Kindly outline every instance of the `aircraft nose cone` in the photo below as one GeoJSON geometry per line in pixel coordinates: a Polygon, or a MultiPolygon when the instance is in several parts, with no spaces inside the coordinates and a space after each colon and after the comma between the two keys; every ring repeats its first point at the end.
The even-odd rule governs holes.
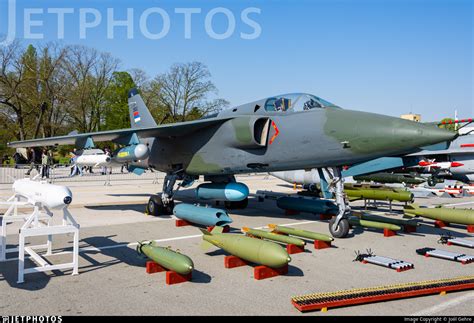
{"type": "Polygon", "coordinates": [[[327,120],[325,128],[326,133],[339,141],[347,149],[357,154],[383,155],[390,154],[399,154],[412,152],[422,147],[436,144],[454,139],[456,135],[456,133],[441,129],[434,125],[415,122],[399,118],[376,114],[357,111],[345,110],[335,110],[329,111],[328,108],[327,120]]]}
{"type": "Polygon", "coordinates": [[[443,129],[436,127],[438,126],[423,125],[424,129],[421,130],[422,134],[420,140],[424,140],[430,144],[435,144],[441,142],[450,141],[456,138],[456,132],[450,131],[443,129]]]}

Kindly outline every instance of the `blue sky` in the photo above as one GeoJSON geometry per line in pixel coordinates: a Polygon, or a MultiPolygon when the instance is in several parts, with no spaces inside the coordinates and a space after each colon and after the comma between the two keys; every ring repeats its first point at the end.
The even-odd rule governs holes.
{"type": "MultiPolygon", "coordinates": [[[[208,65],[221,96],[236,105],[278,93],[307,92],[315,94],[346,108],[386,114],[397,116],[407,112],[421,113],[424,121],[433,121],[454,114],[454,109],[458,110],[459,117],[474,117],[473,82],[474,2],[470,0],[367,0],[243,1],[188,1],[60,0],[17,0],[17,37],[23,39],[23,8],[74,8],[75,12],[66,16],[64,43],[81,44],[109,52],[121,60],[123,69],[142,68],[152,77],[168,68],[173,62],[201,61],[208,65]],[[168,13],[171,22],[169,33],[160,40],[150,40],[143,36],[139,27],[139,17],[147,8],[160,7],[168,13]],[[236,21],[235,32],[225,40],[212,39],[205,31],[205,18],[210,9],[223,6],[231,11],[236,21]],[[134,38],[129,40],[125,28],[116,27],[114,39],[107,39],[107,8],[114,8],[115,19],[126,19],[126,8],[134,8],[134,38]],[[97,27],[89,30],[86,39],[79,39],[79,8],[95,8],[102,14],[102,23],[97,27]],[[261,13],[248,16],[262,27],[260,36],[252,40],[241,39],[240,33],[251,33],[253,29],[240,20],[241,11],[249,7],[261,9],[261,13]],[[175,13],[175,8],[201,8],[201,13],[192,16],[192,39],[184,39],[184,15],[175,13]]],[[[35,20],[43,20],[43,26],[30,28],[33,33],[44,33],[44,41],[57,41],[57,16],[45,13],[31,16],[35,20]]],[[[0,33],[7,34],[7,0],[0,0],[0,33]]],[[[212,21],[215,33],[223,33],[228,26],[224,14],[217,14],[212,21]]],[[[158,32],[163,25],[158,15],[149,18],[149,30],[158,32]]],[[[24,40],[34,43],[38,40],[24,40]]]]}

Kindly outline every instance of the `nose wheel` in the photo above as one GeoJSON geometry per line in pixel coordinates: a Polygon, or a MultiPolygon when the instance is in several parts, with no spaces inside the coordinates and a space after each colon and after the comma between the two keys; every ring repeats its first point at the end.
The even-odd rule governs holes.
{"type": "Polygon", "coordinates": [[[339,209],[338,215],[331,220],[329,224],[329,230],[333,237],[338,238],[343,238],[347,237],[349,230],[349,226],[348,217],[350,214],[350,207],[346,203],[344,192],[344,181],[342,175],[342,169],[339,167],[333,167],[331,172],[327,172],[331,176],[332,174],[331,182],[330,186],[332,186],[334,191],[336,203],[339,209]]]}
{"type": "Polygon", "coordinates": [[[174,206],[174,202],[172,199],[165,203],[163,201],[161,194],[159,195],[155,195],[151,196],[147,204],[146,210],[147,214],[155,216],[170,215],[173,213],[174,206]]]}
{"type": "Polygon", "coordinates": [[[341,219],[338,225],[336,226],[334,225],[337,219],[333,217],[330,221],[329,224],[329,230],[332,236],[336,238],[343,238],[347,236],[350,228],[349,221],[345,218],[341,219]]]}

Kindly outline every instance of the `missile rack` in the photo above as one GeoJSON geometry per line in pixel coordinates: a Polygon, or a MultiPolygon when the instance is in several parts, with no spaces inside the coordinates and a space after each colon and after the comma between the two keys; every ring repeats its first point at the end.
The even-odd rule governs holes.
{"type": "Polygon", "coordinates": [[[371,250],[367,250],[367,254],[363,254],[358,251],[356,253],[356,257],[353,261],[359,261],[365,264],[369,263],[396,270],[398,272],[406,271],[407,270],[414,269],[414,264],[406,262],[401,260],[397,260],[392,258],[374,255],[371,250]]]}
{"type": "Polygon", "coordinates": [[[461,246],[469,248],[474,248],[474,241],[460,238],[456,238],[449,236],[441,236],[438,242],[442,244],[453,245],[461,246]]]}
{"type": "Polygon", "coordinates": [[[383,286],[326,293],[318,293],[292,297],[291,302],[299,311],[304,312],[316,310],[320,310],[325,311],[329,308],[340,307],[361,304],[373,303],[383,301],[435,294],[443,294],[447,292],[474,289],[474,276],[465,276],[450,279],[434,280],[401,284],[383,286]]]}
{"type": "Polygon", "coordinates": [[[438,249],[430,248],[424,248],[416,250],[417,253],[426,257],[432,257],[450,260],[460,262],[464,265],[467,264],[474,262],[474,256],[471,256],[461,253],[452,252],[438,249]]]}

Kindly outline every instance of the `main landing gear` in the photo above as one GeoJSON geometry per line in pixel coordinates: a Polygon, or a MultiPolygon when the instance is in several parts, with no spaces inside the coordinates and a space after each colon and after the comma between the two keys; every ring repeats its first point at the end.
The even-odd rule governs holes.
{"type": "Polygon", "coordinates": [[[157,216],[164,215],[170,215],[173,213],[174,205],[173,194],[174,196],[174,186],[179,177],[177,174],[166,174],[163,185],[162,193],[157,195],[152,195],[149,200],[147,206],[146,210],[149,215],[157,216]]]}
{"type": "Polygon", "coordinates": [[[331,167],[332,175],[330,171],[327,172],[331,178],[330,186],[333,190],[335,195],[336,203],[339,209],[339,211],[336,217],[333,217],[329,224],[329,230],[333,237],[338,238],[343,238],[347,236],[349,231],[349,226],[348,217],[350,213],[350,207],[346,203],[344,195],[344,181],[341,173],[342,169],[339,167],[331,167]]]}

